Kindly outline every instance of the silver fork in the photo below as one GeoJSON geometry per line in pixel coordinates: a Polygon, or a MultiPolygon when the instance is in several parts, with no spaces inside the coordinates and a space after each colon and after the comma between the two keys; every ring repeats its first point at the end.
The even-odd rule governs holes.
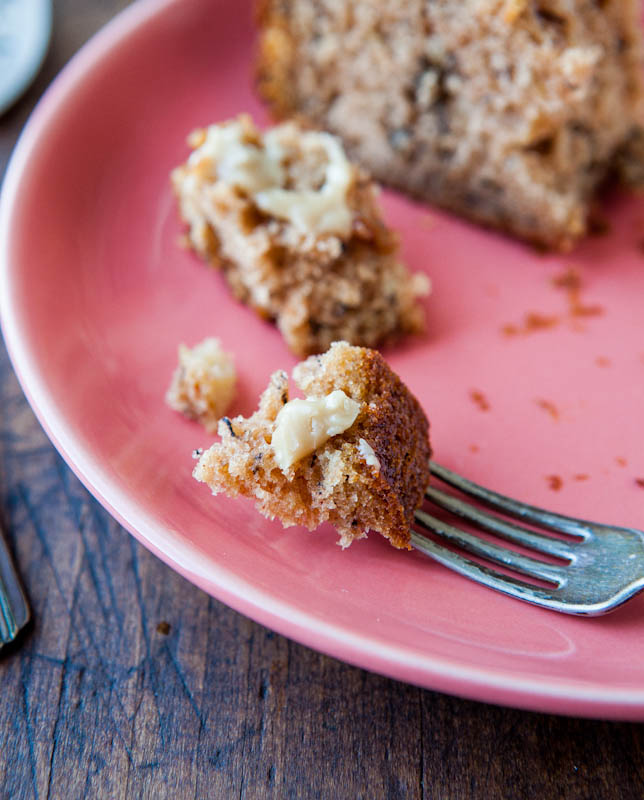
{"type": "Polygon", "coordinates": [[[5,541],[2,529],[0,527],[0,648],[14,641],[22,629],[30,619],[30,610],[5,541]]]}
{"type": "Polygon", "coordinates": [[[553,513],[509,498],[484,488],[431,461],[431,473],[451,486],[503,514],[539,527],[565,534],[572,538],[564,539],[541,533],[487,512],[433,486],[427,488],[426,499],[501,538],[542,555],[550,556],[560,560],[558,564],[523,554],[457,528],[419,509],[415,516],[417,525],[432,532],[436,538],[475,555],[486,561],[501,565],[525,577],[521,579],[476,562],[412,529],[410,542],[415,548],[448,567],[471,579],[510,596],[560,612],[579,615],[601,615],[616,608],[644,588],[644,532],[634,529],[605,525],[553,513]]]}

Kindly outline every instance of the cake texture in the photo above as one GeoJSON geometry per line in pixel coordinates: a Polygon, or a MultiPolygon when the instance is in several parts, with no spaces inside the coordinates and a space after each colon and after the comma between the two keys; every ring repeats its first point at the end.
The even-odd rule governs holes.
{"type": "Polygon", "coordinates": [[[210,432],[214,433],[217,429],[218,421],[226,412],[234,396],[236,381],[236,373],[233,356],[223,350],[218,339],[209,336],[191,349],[182,343],[178,349],[178,365],[174,372],[170,385],[166,394],[166,402],[171,408],[200,423],[210,432]]]}
{"type": "Polygon", "coordinates": [[[293,379],[306,398],[289,400],[289,382],[286,372],[274,372],[254,414],[247,418],[222,419],[219,424],[220,440],[200,455],[193,477],[207,484],[215,494],[242,495],[255,499],[258,510],[267,517],[280,519],[285,526],[300,525],[312,530],[328,520],[337,528],[343,548],[373,529],[387,538],[397,548],[410,549],[410,525],[428,484],[430,450],[427,419],[417,400],[376,351],[336,341],[322,356],[311,356],[293,369],[293,379]]]}
{"type": "Polygon", "coordinates": [[[642,74],[641,3],[634,0],[452,0],[262,0],[259,12],[260,35],[258,73],[259,89],[277,117],[293,116],[342,136],[348,153],[380,180],[471,219],[552,249],[567,250],[587,231],[593,199],[604,182],[618,172],[628,180],[641,181],[642,74]]]}
{"type": "Polygon", "coordinates": [[[188,243],[207,261],[222,270],[236,298],[254,308],[264,318],[274,321],[294,354],[303,355],[325,351],[335,339],[366,346],[383,345],[424,329],[424,311],[418,299],[429,292],[429,281],[423,273],[410,274],[399,258],[397,237],[385,224],[377,202],[377,188],[364,172],[348,162],[338,138],[326,133],[307,131],[290,122],[262,134],[245,114],[236,119],[195,132],[189,139],[193,150],[186,163],[172,171],[172,180],[182,216],[188,227],[188,243]]]}

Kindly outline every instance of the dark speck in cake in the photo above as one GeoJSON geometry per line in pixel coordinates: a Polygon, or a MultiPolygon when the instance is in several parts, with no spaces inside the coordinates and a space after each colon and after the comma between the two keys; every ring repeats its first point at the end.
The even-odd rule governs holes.
{"type": "Polygon", "coordinates": [[[222,418],[224,423],[226,424],[229,430],[232,437],[236,439],[236,434],[233,428],[232,424],[230,420],[227,416],[226,416],[222,418]]]}

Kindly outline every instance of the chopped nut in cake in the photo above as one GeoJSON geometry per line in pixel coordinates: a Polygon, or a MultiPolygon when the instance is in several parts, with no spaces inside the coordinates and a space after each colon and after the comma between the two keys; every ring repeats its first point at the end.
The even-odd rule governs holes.
{"type": "Polygon", "coordinates": [[[199,422],[210,432],[215,432],[220,418],[225,414],[234,396],[236,379],[236,373],[232,355],[222,350],[219,340],[211,337],[205,339],[194,347],[190,348],[183,344],[179,345],[178,354],[179,363],[173,375],[171,384],[166,394],[166,401],[170,407],[199,422]]]}
{"type": "Polygon", "coordinates": [[[214,494],[243,495],[254,499],[260,512],[271,519],[277,517],[285,526],[301,525],[313,530],[327,520],[337,528],[343,548],[372,529],[383,535],[396,547],[410,549],[410,525],[429,481],[430,449],[427,418],[416,399],[376,351],[336,341],[322,356],[312,356],[295,367],[292,378],[305,397],[289,399],[289,382],[286,372],[275,372],[259,403],[259,409],[248,418],[224,419],[219,425],[220,441],[201,454],[193,476],[208,485],[214,494]]]}
{"type": "Polygon", "coordinates": [[[642,12],[640,0],[424,0],[361,2],[354,0],[260,0],[259,88],[278,118],[294,116],[340,135],[351,155],[378,179],[472,219],[551,248],[567,249],[587,231],[593,196],[614,171],[630,182],[644,181],[642,12]]]}
{"type": "Polygon", "coordinates": [[[424,330],[424,312],[418,299],[429,292],[429,279],[422,273],[410,274],[399,258],[397,237],[386,226],[377,203],[377,189],[367,175],[348,161],[339,140],[328,133],[304,130],[291,122],[261,133],[246,114],[234,119],[196,132],[189,138],[193,150],[186,163],[173,171],[172,180],[191,246],[205,259],[222,270],[235,296],[255,309],[260,316],[275,321],[292,352],[303,355],[325,351],[333,341],[343,339],[357,345],[374,346],[389,343],[405,335],[424,330]]]}

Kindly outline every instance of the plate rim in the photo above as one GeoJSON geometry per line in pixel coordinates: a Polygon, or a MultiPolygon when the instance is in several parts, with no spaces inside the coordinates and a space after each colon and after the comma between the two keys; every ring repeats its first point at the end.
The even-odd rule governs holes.
{"type": "Polygon", "coordinates": [[[15,146],[6,170],[0,198],[0,322],[12,366],[33,412],[57,450],[85,487],[129,533],[167,564],[197,586],[244,615],[304,645],[361,668],[430,689],[479,701],[543,712],[619,719],[644,720],[644,689],[621,688],[591,681],[518,677],[505,669],[481,668],[448,658],[411,652],[401,645],[387,644],[316,617],[293,604],[274,599],[269,592],[258,589],[159,524],[130,497],[110,481],[105,470],[75,435],[72,424],[63,416],[38,369],[38,360],[21,335],[21,312],[11,301],[13,294],[11,259],[12,217],[20,192],[21,176],[28,167],[30,156],[69,95],[85,80],[89,71],[156,15],[162,14],[182,0],[138,0],[115,16],[80,48],[49,86],[31,114],[15,146]]]}

